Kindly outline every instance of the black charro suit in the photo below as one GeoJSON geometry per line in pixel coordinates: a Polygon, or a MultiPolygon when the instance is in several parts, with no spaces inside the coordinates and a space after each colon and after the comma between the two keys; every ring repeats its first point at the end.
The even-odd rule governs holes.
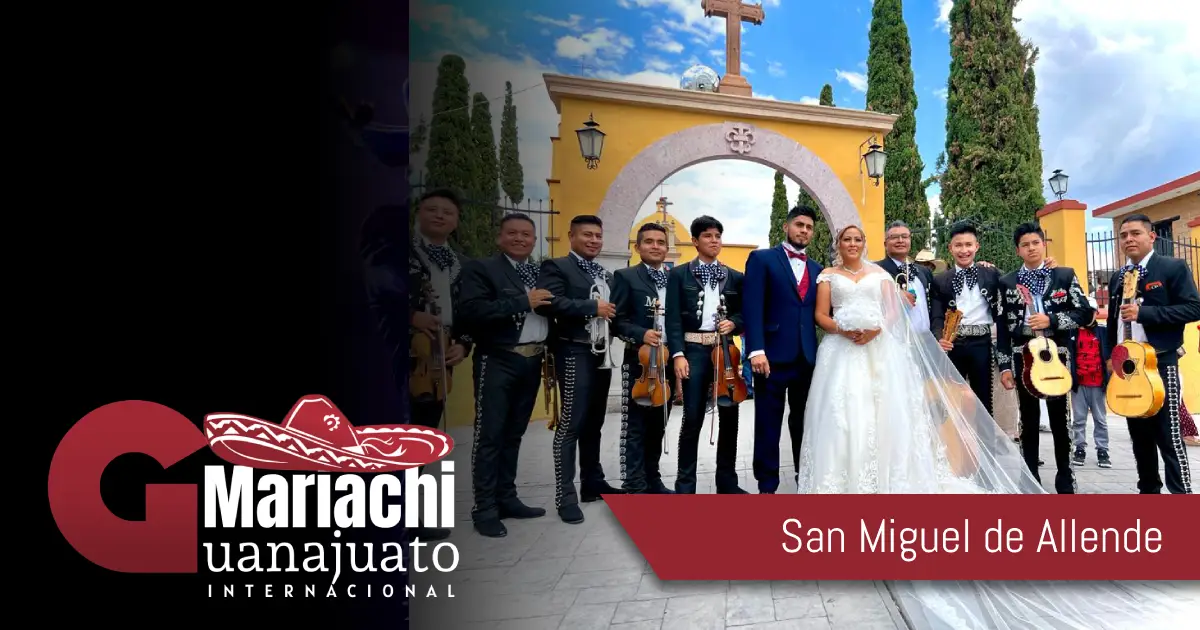
{"type": "MultiPolygon", "coordinates": [[[[450,339],[464,347],[464,355],[469,355],[472,348],[472,341],[464,326],[457,321],[460,309],[462,266],[467,259],[448,245],[438,248],[426,242],[419,234],[412,239],[408,252],[408,312],[409,322],[415,313],[425,310],[429,302],[424,291],[425,287],[437,297],[438,287],[443,282],[448,285],[451,312],[447,314],[452,321],[450,328],[450,339]],[[430,254],[434,248],[448,253],[448,264],[443,268],[438,263],[438,258],[430,254]]],[[[445,405],[445,401],[429,400],[420,400],[410,397],[410,413],[412,422],[421,426],[436,427],[440,424],[445,405]]],[[[374,285],[371,294],[373,305],[380,306],[395,301],[386,299],[386,285],[374,285]]],[[[417,334],[424,334],[410,327],[410,339],[417,334]]],[[[372,272],[372,277],[381,279],[385,276],[372,272]]],[[[409,365],[410,372],[415,366],[409,365]]],[[[452,377],[453,369],[448,369],[452,377]]]]}
{"type": "Polygon", "coordinates": [[[518,500],[515,483],[520,446],[532,414],[541,380],[541,366],[549,327],[545,319],[533,313],[527,294],[533,287],[527,286],[518,273],[515,262],[502,253],[483,259],[470,261],[463,265],[459,320],[477,341],[473,363],[473,378],[475,401],[475,425],[472,452],[474,506],[472,516],[476,522],[522,513],[523,507],[518,500]]]}
{"type": "MultiPolygon", "coordinates": [[[[714,323],[706,314],[715,311],[716,296],[724,296],[728,317],[734,324],[730,339],[741,334],[743,329],[742,306],[742,288],[744,277],[742,273],[725,266],[725,279],[717,289],[704,290],[697,278],[699,259],[674,267],[669,275],[667,291],[666,324],[668,347],[673,362],[677,354],[686,357],[689,365],[689,378],[683,382],[683,416],[678,449],[679,465],[675,488],[678,493],[694,494],[696,490],[698,447],[707,403],[711,400],[714,368],[711,358],[713,346],[685,341],[685,334],[716,330],[714,323]]],[[[718,408],[719,430],[717,453],[716,489],[718,493],[741,493],[736,468],[738,410],[736,406],[718,408]]]]}
{"type": "MultiPolygon", "coordinates": [[[[922,265],[911,263],[907,263],[910,268],[909,273],[909,277],[915,275],[922,284],[925,296],[925,306],[927,310],[931,308],[931,285],[933,281],[933,276],[932,271],[922,265]]],[[[901,268],[891,256],[874,262],[887,271],[895,281],[901,272],[901,268]]],[[[940,335],[935,333],[935,337],[940,335]]]]}
{"type": "MultiPolygon", "coordinates": [[[[656,299],[665,311],[666,287],[659,289],[646,264],[640,264],[615,271],[613,299],[617,310],[614,325],[616,333],[626,344],[621,370],[622,385],[621,474],[624,489],[633,493],[663,493],[667,491],[661,480],[660,461],[667,414],[671,406],[669,397],[666,409],[640,405],[631,396],[635,381],[642,376],[638,353],[644,343],[645,334],[656,327],[651,308],[656,299]]],[[[660,372],[670,387],[674,372],[669,358],[660,368],[660,372]]],[[[664,266],[660,273],[664,279],[668,271],[664,266]]],[[[666,343],[665,335],[661,343],[666,343]]]]}
{"type": "MultiPolygon", "coordinates": [[[[998,366],[1001,371],[1011,369],[1011,352],[1008,348],[1008,337],[1003,314],[1003,307],[999,270],[974,264],[974,270],[978,294],[992,322],[998,324],[997,344],[993,345],[990,329],[962,326],[948,355],[956,369],[968,380],[977,399],[983,403],[989,414],[993,414],[993,366],[998,366]]],[[[973,291],[963,279],[964,296],[956,293],[954,279],[959,270],[956,265],[935,276],[930,286],[930,311],[931,331],[936,339],[942,339],[947,310],[952,307],[961,310],[960,300],[970,306],[975,298],[973,291]]]]}
{"type": "MultiPolygon", "coordinates": [[[[1021,355],[1023,348],[1035,335],[1025,323],[1027,309],[1017,287],[1020,269],[1002,277],[1000,281],[1003,303],[1002,332],[1007,340],[998,350],[1013,356],[1011,370],[1018,394],[1021,444],[1026,463],[1034,477],[1040,480],[1038,465],[1040,410],[1039,399],[1025,389],[1022,377],[1023,363],[1021,355]]],[[[1044,291],[1033,296],[1042,300],[1043,310],[1049,317],[1050,325],[1047,331],[1058,347],[1060,356],[1068,370],[1072,371],[1074,346],[1072,338],[1078,328],[1090,324],[1095,313],[1084,295],[1074,270],[1068,267],[1057,267],[1049,271],[1049,278],[1044,291]]],[[[1071,441],[1069,431],[1070,407],[1067,395],[1045,399],[1054,443],[1056,469],[1055,490],[1061,494],[1075,493],[1075,481],[1070,461],[1071,441]]]]}
{"type": "MultiPolygon", "coordinates": [[[[1161,493],[1163,481],[1159,474],[1156,447],[1163,460],[1167,490],[1172,493],[1192,493],[1189,460],[1180,431],[1180,379],[1178,361],[1183,343],[1185,326],[1200,319],[1200,297],[1191,272],[1184,262],[1155,252],[1143,261],[1144,275],[1139,278],[1137,295],[1141,300],[1137,320],[1144,332],[1145,339],[1156,351],[1159,371],[1166,390],[1166,399],[1161,410],[1154,417],[1127,420],[1139,477],[1138,488],[1141,493],[1161,493]]],[[[1123,272],[1114,275],[1109,285],[1111,299],[1106,330],[1108,348],[1113,348],[1124,339],[1124,325],[1120,320],[1120,305],[1124,287],[1123,272]]]]}
{"type": "MultiPolygon", "coordinates": [[[[600,461],[600,442],[612,370],[599,369],[605,357],[592,353],[588,323],[597,316],[597,301],[590,297],[595,280],[584,268],[583,259],[573,252],[566,256],[542,261],[536,288],[547,289],[551,294],[550,304],[537,308],[538,313],[554,320],[551,342],[562,409],[553,444],[556,483],[555,504],[560,510],[566,506],[577,506],[579,499],[574,485],[577,444],[581,493],[585,500],[594,500],[608,488],[600,461]]],[[[612,274],[604,270],[601,281],[608,285],[611,294],[612,274]]]]}

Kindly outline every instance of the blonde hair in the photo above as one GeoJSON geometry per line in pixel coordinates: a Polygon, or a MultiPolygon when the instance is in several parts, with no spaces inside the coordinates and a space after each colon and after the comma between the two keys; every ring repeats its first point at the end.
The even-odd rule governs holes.
{"type": "Polygon", "coordinates": [[[833,263],[834,266],[842,266],[843,262],[840,250],[840,243],[842,238],[848,230],[853,229],[857,230],[862,236],[864,240],[862,251],[860,255],[860,259],[867,260],[867,245],[865,239],[865,231],[857,225],[852,224],[844,227],[836,233],[834,242],[835,252],[833,263]]]}

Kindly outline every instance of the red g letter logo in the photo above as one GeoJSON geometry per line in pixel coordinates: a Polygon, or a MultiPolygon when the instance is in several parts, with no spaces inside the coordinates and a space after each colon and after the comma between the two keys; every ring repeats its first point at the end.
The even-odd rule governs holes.
{"type": "Polygon", "coordinates": [[[54,519],[65,538],[80,554],[95,564],[114,571],[130,573],[195,573],[197,569],[198,545],[197,488],[196,484],[155,484],[146,486],[146,520],[128,521],[115,516],[104,503],[100,491],[101,476],[108,464],[121,455],[129,453],[142,453],[152,457],[165,469],[207,445],[204,435],[189,419],[167,407],[146,401],[125,401],[107,405],[89,413],[72,427],[60,442],[52,460],[48,482],[49,502],[54,519]]]}

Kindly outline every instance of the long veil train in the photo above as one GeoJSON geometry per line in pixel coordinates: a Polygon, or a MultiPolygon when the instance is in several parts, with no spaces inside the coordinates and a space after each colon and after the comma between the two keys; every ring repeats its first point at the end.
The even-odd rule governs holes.
{"type": "MultiPolygon", "coordinates": [[[[894,581],[886,584],[910,625],[920,630],[1021,630],[1040,628],[1081,630],[1186,627],[1200,614],[1200,583],[1114,582],[959,581],[894,581]]],[[[885,325],[878,341],[900,345],[908,350],[899,353],[907,363],[895,367],[912,375],[911,385],[932,412],[926,416],[953,473],[990,494],[1046,494],[1042,486],[1030,473],[1017,446],[996,423],[955,368],[930,331],[914,329],[900,288],[889,278],[883,286],[885,325]]]]}

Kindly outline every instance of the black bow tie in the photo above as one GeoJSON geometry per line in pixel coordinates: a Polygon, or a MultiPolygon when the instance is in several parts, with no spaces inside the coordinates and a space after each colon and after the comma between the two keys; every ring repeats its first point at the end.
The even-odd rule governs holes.
{"type": "Polygon", "coordinates": [[[698,266],[697,275],[702,286],[710,286],[714,289],[718,287],[719,283],[725,279],[725,271],[723,266],[718,263],[702,263],[698,266]]]}
{"type": "Polygon", "coordinates": [[[599,278],[606,277],[607,273],[603,266],[593,261],[587,260],[580,257],[575,257],[577,262],[584,271],[594,280],[599,278]]]}
{"type": "Polygon", "coordinates": [[[1043,267],[1035,270],[1030,270],[1023,268],[1018,271],[1017,282],[1028,288],[1034,296],[1040,296],[1044,294],[1050,277],[1050,270],[1043,267]]]}
{"type": "Polygon", "coordinates": [[[538,266],[532,263],[525,262],[516,264],[516,270],[524,285],[529,288],[535,287],[539,271],[538,266]]]}
{"type": "Polygon", "coordinates": [[[958,269],[955,274],[953,280],[953,286],[955,294],[961,294],[964,290],[964,288],[969,289],[973,288],[978,284],[977,273],[977,268],[973,265],[965,269],[958,269]]]}
{"type": "Polygon", "coordinates": [[[444,245],[436,245],[425,243],[423,248],[431,261],[443,271],[451,267],[454,261],[454,255],[450,248],[444,245]]]}
{"type": "Polygon", "coordinates": [[[668,279],[668,275],[665,269],[659,269],[647,268],[648,272],[656,287],[661,290],[667,286],[668,279]]]}

